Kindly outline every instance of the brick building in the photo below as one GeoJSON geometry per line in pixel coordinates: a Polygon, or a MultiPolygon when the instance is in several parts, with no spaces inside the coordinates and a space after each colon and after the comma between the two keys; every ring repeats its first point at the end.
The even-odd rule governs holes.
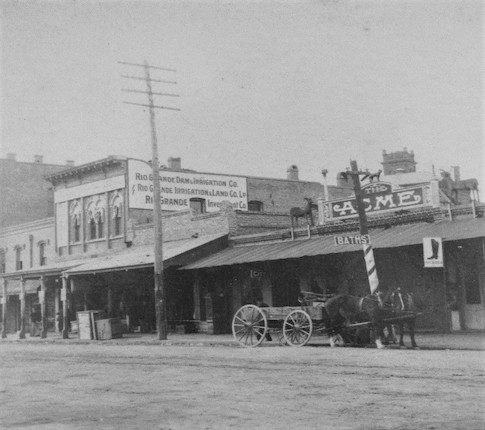
{"type": "Polygon", "coordinates": [[[53,204],[53,191],[52,184],[45,180],[45,176],[65,169],[73,164],[70,160],[65,165],[47,164],[43,162],[43,156],[35,156],[33,162],[21,162],[16,160],[16,154],[11,153],[5,158],[0,158],[0,200],[2,203],[0,206],[0,228],[53,216],[54,205],[53,204]]]}

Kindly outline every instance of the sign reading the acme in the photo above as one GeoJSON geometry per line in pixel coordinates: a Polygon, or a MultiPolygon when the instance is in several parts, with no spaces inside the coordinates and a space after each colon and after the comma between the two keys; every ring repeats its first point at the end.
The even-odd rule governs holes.
{"type": "MultiPolygon", "coordinates": [[[[403,208],[423,206],[429,204],[428,190],[429,186],[420,186],[392,189],[390,184],[382,183],[370,183],[362,188],[364,208],[367,213],[403,208]]],[[[341,218],[355,216],[358,214],[356,201],[354,197],[330,202],[331,208],[331,216],[334,218],[341,218]]]]}
{"type": "MultiPolygon", "coordinates": [[[[161,204],[162,210],[172,211],[189,210],[191,199],[204,200],[206,212],[218,211],[223,201],[229,201],[236,210],[247,210],[247,187],[246,178],[241,177],[183,172],[160,170],[161,204]]],[[[153,209],[153,182],[151,166],[145,162],[131,159],[128,163],[128,173],[129,207],[140,209],[153,209]]]]}

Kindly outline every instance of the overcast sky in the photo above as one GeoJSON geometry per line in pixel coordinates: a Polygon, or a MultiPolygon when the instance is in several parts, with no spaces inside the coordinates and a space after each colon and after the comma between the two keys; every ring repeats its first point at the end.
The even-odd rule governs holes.
{"type": "Polygon", "coordinates": [[[482,96],[483,19],[480,1],[350,1],[346,0],[312,1],[173,1],[2,1],[1,102],[1,158],[14,151],[19,161],[31,161],[36,153],[44,156],[45,163],[63,163],[70,158],[78,165],[116,154],[151,160],[149,115],[145,108],[126,104],[122,101],[147,103],[143,94],[121,92],[122,88],[144,90],[144,81],[123,79],[120,75],[142,76],[143,70],[117,63],[124,61],[177,69],[176,73],[153,70],[153,79],[177,80],[177,85],[154,83],[154,91],[180,94],[179,98],[157,96],[156,104],[181,108],[181,112],[158,110],[156,119],[160,159],[164,164],[168,157],[182,157],[182,167],[207,172],[285,178],[288,165],[297,164],[302,180],[322,181],[321,169],[328,168],[332,185],[338,172],[349,166],[349,159],[356,159],[360,168],[379,169],[383,148],[389,152],[406,148],[414,151],[420,172],[460,165],[462,178],[477,177],[484,187],[483,163],[484,153],[482,96]]]}

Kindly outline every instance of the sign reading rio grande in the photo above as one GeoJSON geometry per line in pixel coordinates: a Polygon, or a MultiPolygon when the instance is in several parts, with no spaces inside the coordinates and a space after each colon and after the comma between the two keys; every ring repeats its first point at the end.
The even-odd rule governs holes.
{"type": "MultiPolygon", "coordinates": [[[[399,208],[418,207],[431,204],[429,194],[429,186],[422,185],[410,187],[391,189],[391,184],[380,182],[378,183],[370,183],[362,188],[364,208],[367,213],[399,209],[399,208]]],[[[356,216],[358,213],[355,198],[351,197],[346,199],[331,201],[331,218],[342,218],[356,216]]]]}
{"type": "MultiPolygon", "coordinates": [[[[190,199],[205,200],[205,211],[210,212],[218,211],[223,201],[229,201],[234,209],[247,210],[247,189],[246,178],[240,177],[161,170],[160,172],[161,204],[162,210],[173,211],[186,210],[190,209],[190,199]]],[[[128,165],[129,208],[153,209],[153,182],[151,166],[142,161],[130,159],[128,165]]]]}

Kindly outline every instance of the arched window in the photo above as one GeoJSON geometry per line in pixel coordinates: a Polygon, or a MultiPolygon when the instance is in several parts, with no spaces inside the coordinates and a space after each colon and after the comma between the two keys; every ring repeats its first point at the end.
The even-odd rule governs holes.
{"type": "Polygon", "coordinates": [[[0,273],[5,273],[6,271],[6,253],[4,249],[0,249],[0,273]]]}
{"type": "Polygon", "coordinates": [[[16,258],[16,270],[22,270],[23,266],[22,257],[21,253],[22,249],[20,246],[16,246],[15,248],[16,258]]]}
{"type": "Polygon", "coordinates": [[[80,234],[81,230],[81,209],[79,201],[72,201],[71,204],[70,214],[70,218],[71,224],[70,222],[71,231],[70,240],[75,243],[81,240],[80,234]]]}
{"type": "Polygon", "coordinates": [[[262,212],[263,210],[263,203],[259,201],[249,201],[248,204],[248,209],[249,211],[258,212],[262,212]]]}
{"type": "Polygon", "coordinates": [[[45,256],[46,243],[44,242],[40,242],[39,245],[39,265],[42,266],[46,265],[47,263],[46,254],[45,256]]]}
{"type": "Polygon", "coordinates": [[[111,236],[118,236],[122,235],[123,206],[122,194],[118,190],[111,196],[110,203],[110,211],[112,219],[111,228],[111,236]]]}
{"type": "Polygon", "coordinates": [[[100,198],[96,202],[92,201],[89,203],[86,212],[88,221],[89,235],[89,240],[98,239],[104,237],[104,221],[105,214],[104,203],[100,198]]]}
{"type": "Polygon", "coordinates": [[[190,207],[193,211],[195,215],[198,215],[206,212],[205,201],[204,199],[198,198],[191,198],[190,201],[190,207]]]}

